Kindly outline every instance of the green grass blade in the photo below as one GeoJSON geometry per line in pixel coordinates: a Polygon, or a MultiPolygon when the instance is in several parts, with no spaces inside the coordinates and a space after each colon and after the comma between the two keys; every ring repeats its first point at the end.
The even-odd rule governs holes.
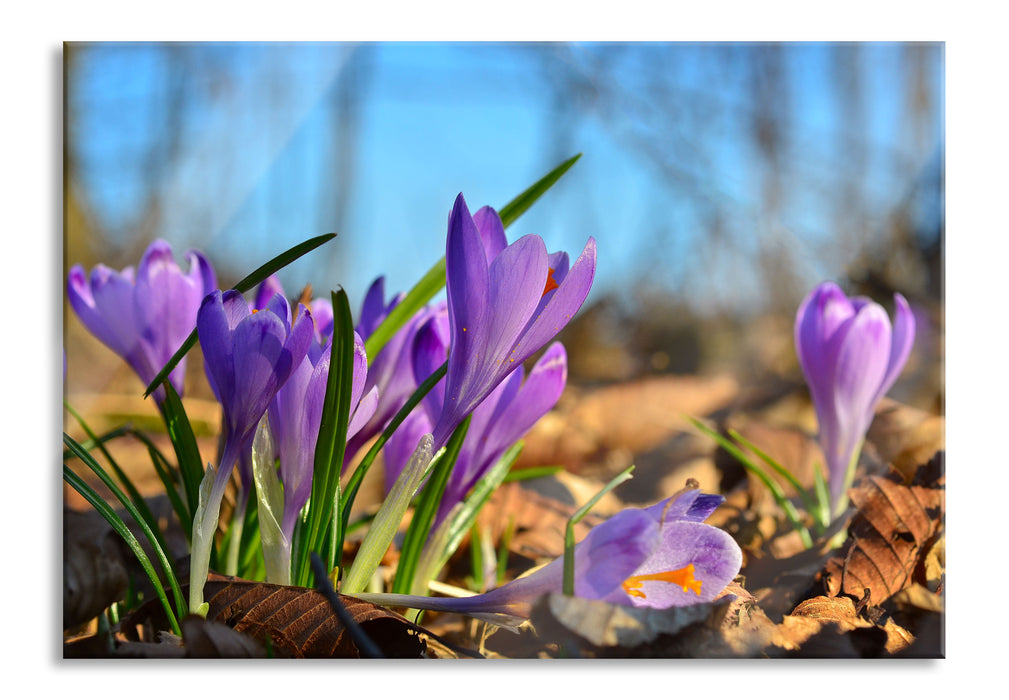
{"type": "Polygon", "coordinates": [[[98,438],[81,416],[64,399],[64,407],[76,420],[91,440],[98,443],[98,448],[105,458],[128,495],[131,502],[137,512],[143,519],[161,547],[167,552],[168,548],[156,519],[142,495],[111,455],[103,443],[98,442],[98,438]]]}
{"type": "Polygon", "coordinates": [[[733,429],[729,429],[728,433],[736,442],[752,452],[766,464],[773,469],[789,483],[802,499],[807,511],[811,513],[815,510],[816,506],[815,502],[810,494],[788,470],[749,440],[733,429]]]}
{"type": "Polygon", "coordinates": [[[314,551],[322,555],[326,553],[324,546],[327,536],[332,530],[335,507],[334,501],[338,488],[346,444],[346,434],[349,421],[353,374],[354,342],[353,322],[346,292],[342,289],[338,292],[331,292],[334,320],[334,327],[330,353],[330,366],[313,466],[312,488],[308,506],[305,532],[294,558],[297,585],[308,586],[311,576],[309,554],[314,551]]]}
{"type": "MultiPolygon", "coordinates": [[[[275,257],[248,275],[235,285],[234,289],[244,293],[287,265],[335,237],[336,233],[328,233],[310,239],[295,246],[275,257]]],[[[187,338],[166,364],[145,389],[144,397],[149,396],[161,383],[165,381],[169,374],[196,343],[198,338],[197,330],[194,328],[187,338]]]]}
{"type": "Polygon", "coordinates": [[[191,532],[195,513],[199,502],[199,487],[204,475],[204,467],[196,439],[181,399],[170,382],[166,381],[164,385],[166,397],[161,407],[167,431],[175,452],[186,499],[189,520],[182,523],[183,527],[191,532]]]}
{"type": "Polygon", "coordinates": [[[83,481],[80,477],[64,464],[63,469],[63,479],[94,507],[97,512],[105,519],[116,533],[120,536],[137,559],[151,583],[153,588],[165,611],[173,632],[181,637],[181,630],[175,614],[168,600],[167,596],[150,560],[136,538],[123,521],[107,503],[83,481]]]}
{"type": "Polygon", "coordinates": [[[405,535],[393,584],[393,593],[413,593],[418,563],[445,490],[448,480],[454,467],[469,427],[470,416],[467,416],[455,430],[449,439],[444,453],[442,453],[421,492],[415,509],[405,535]]]}
{"type": "Polygon", "coordinates": [[[93,457],[85,451],[68,435],[64,432],[64,442],[84,464],[90,468],[102,481],[122,504],[144,534],[148,539],[171,587],[180,616],[184,616],[187,610],[173,565],[168,558],[166,552],[159,543],[158,539],[130,501],[93,457]]]}
{"type": "Polygon", "coordinates": [[[820,465],[817,462],[814,466],[814,491],[816,498],[817,505],[814,511],[815,518],[821,530],[825,530],[830,524],[831,520],[831,501],[828,486],[825,479],[820,465]]]}
{"type": "Polygon", "coordinates": [[[498,212],[503,224],[506,228],[524,213],[569,170],[582,155],[579,153],[557,166],[539,180],[516,197],[498,212]]]}
{"type": "Polygon", "coordinates": [[[421,553],[415,576],[419,581],[435,579],[449,559],[457,550],[465,536],[475,522],[480,511],[493,493],[504,481],[521,452],[525,442],[520,440],[508,449],[482,478],[473,487],[463,501],[457,505],[436,532],[429,537],[421,553]]]}
{"type": "Polygon", "coordinates": [[[699,430],[713,439],[724,449],[739,461],[745,469],[759,478],[771,492],[776,501],[783,510],[793,527],[799,534],[805,547],[809,550],[813,545],[812,538],[795,507],[786,496],[780,486],[762,469],[750,460],[741,449],[729,440],[691,416],[687,416],[688,420],[699,430]]]}
{"type": "Polygon", "coordinates": [[[184,532],[188,543],[191,537],[191,529],[186,527],[184,523],[191,523],[192,516],[186,504],[182,499],[177,488],[181,480],[179,473],[152,441],[146,435],[132,428],[129,433],[145,445],[155,470],[163,484],[166,493],[171,503],[184,532]]]}
{"type": "Polygon", "coordinates": [[[568,596],[574,596],[574,579],[575,557],[574,553],[575,543],[574,526],[583,519],[603,496],[625,481],[631,478],[635,465],[631,465],[621,472],[609,482],[594,496],[590,500],[574,513],[567,523],[565,531],[565,544],[563,566],[563,593],[568,596]]]}
{"type": "MultiPolygon", "coordinates": [[[[370,364],[393,335],[445,286],[446,260],[444,256],[433,265],[389,314],[365,342],[366,352],[370,364]]],[[[578,154],[559,165],[500,209],[499,214],[505,229],[527,210],[568,171],[582,155],[578,154]]]]}
{"type": "MultiPolygon", "coordinates": [[[[122,436],[131,434],[136,430],[127,424],[113,429],[107,432],[93,440],[91,438],[79,443],[84,450],[91,451],[100,445],[122,436]]],[[[63,455],[64,460],[70,459],[74,454],[69,450],[65,449],[63,455]]]]}
{"type": "Polygon", "coordinates": [[[509,471],[504,477],[502,483],[508,483],[517,482],[544,477],[551,476],[565,470],[563,465],[545,465],[543,466],[523,468],[515,471],[509,471]]]}

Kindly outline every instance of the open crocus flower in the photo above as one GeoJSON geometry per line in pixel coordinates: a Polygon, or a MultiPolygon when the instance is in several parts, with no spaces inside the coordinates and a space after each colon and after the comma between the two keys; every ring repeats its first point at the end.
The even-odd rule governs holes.
{"type": "MultiPolygon", "coordinates": [[[[592,529],[574,549],[574,594],[579,597],[638,607],[664,608],[709,602],[717,598],[737,574],[742,564],[742,551],[728,533],[703,522],[724,499],[691,490],[644,509],[626,509],[592,529]]],[[[500,623],[528,616],[536,599],[544,594],[563,591],[563,557],[485,594],[460,599],[392,594],[354,594],[377,604],[456,612],[500,623]]]]}
{"type": "MultiPolygon", "coordinates": [[[[474,409],[467,434],[446,487],[432,530],[436,530],[455,504],[463,500],[468,491],[490,470],[507,449],[529,431],[538,420],[556,405],[566,385],[567,369],[566,351],[561,343],[555,341],[536,363],[527,378],[521,366],[499,383],[474,409]]],[[[441,414],[444,405],[446,380],[442,380],[432,390],[388,442],[386,449],[386,491],[391,489],[422,435],[432,432],[431,427],[441,414]]],[[[432,315],[417,332],[413,350],[414,371],[420,381],[444,363],[448,353],[449,329],[447,310],[432,315]]]]}
{"type": "Polygon", "coordinates": [[[242,450],[249,448],[258,424],[276,393],[307,354],[314,332],[312,316],[301,304],[293,323],[287,300],[277,293],[263,310],[251,311],[244,297],[237,290],[215,290],[203,301],[197,316],[197,327],[208,380],[223,408],[225,443],[217,470],[210,467],[201,489],[201,500],[193,527],[191,566],[190,606],[195,612],[202,603],[202,591],[209,563],[210,543],[216,530],[221,503],[227,483],[242,450]]]}
{"type": "Polygon", "coordinates": [[[848,298],[835,283],[825,282],[816,287],[804,300],[798,310],[795,325],[795,345],[800,364],[807,381],[818,419],[820,443],[827,463],[833,516],[837,516],[846,507],[846,492],[851,483],[864,438],[873,418],[875,406],[895,382],[909,356],[915,335],[915,323],[912,311],[902,295],[895,294],[896,317],[893,326],[881,306],[864,297],[848,298]]]}
{"type": "Polygon", "coordinates": [[[433,433],[435,451],[444,445],[453,431],[500,382],[549,341],[571,320],[586,298],[594,277],[596,261],[596,242],[591,236],[581,254],[570,268],[567,252],[548,254],[542,238],[529,234],[507,246],[501,220],[491,208],[485,207],[472,217],[460,193],[450,214],[446,250],[446,287],[451,333],[444,406],[433,433]]]}
{"type": "MultiPolygon", "coordinates": [[[[191,250],[184,254],[189,263],[189,272],[184,274],[174,259],[170,244],[160,238],[148,246],[136,271],[130,266],[118,272],[99,263],[87,277],[82,266],[76,265],[69,271],[67,288],[70,305],[91,333],[128,363],[146,385],[152,380],[192,332],[201,300],[217,286],[213,267],[199,251],[191,250]]],[[[182,396],[186,362],[184,357],[168,376],[178,394],[182,396]]],[[[164,389],[159,387],[153,394],[159,406],[165,398],[164,389]]]]}

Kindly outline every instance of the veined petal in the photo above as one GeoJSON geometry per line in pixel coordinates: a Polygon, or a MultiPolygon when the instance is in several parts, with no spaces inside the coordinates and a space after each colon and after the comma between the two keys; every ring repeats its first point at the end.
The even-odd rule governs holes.
{"type": "Polygon", "coordinates": [[[278,365],[287,364],[284,381],[292,370],[290,354],[286,349],[284,341],[287,334],[282,321],[274,314],[263,310],[246,318],[233,332],[234,376],[242,378],[236,384],[231,404],[224,407],[235,433],[243,436],[254,429],[280,385],[278,365]]]}
{"type": "MultiPolygon", "coordinates": [[[[742,562],[742,553],[737,543],[726,532],[705,523],[682,520],[664,524],[660,530],[660,543],[633,575],[644,578],[638,589],[641,595],[629,596],[625,593],[623,604],[629,603],[641,607],[664,608],[709,602],[717,597],[738,573],[742,562]],[[692,578],[701,584],[699,594],[693,589],[684,590],[684,586],[659,578],[647,579],[657,574],[682,570],[692,565],[692,578]]],[[[610,601],[618,602],[615,595],[610,601]]]]}
{"type": "Polygon", "coordinates": [[[421,438],[426,434],[430,433],[431,422],[427,415],[421,408],[417,406],[406,418],[391,436],[384,448],[384,466],[385,492],[389,493],[416,449],[421,438]]]}
{"type": "Polygon", "coordinates": [[[664,500],[645,509],[659,523],[668,523],[681,520],[697,522],[703,522],[725,500],[723,496],[703,493],[695,489],[664,500]]]}
{"type": "Polygon", "coordinates": [[[232,307],[237,305],[244,308],[247,316],[248,310],[240,294],[230,291],[224,294],[218,289],[204,298],[197,315],[197,327],[199,340],[203,355],[205,372],[214,394],[222,405],[228,405],[233,399],[235,392],[235,381],[231,319],[237,315],[232,307]]]}
{"type": "Polygon", "coordinates": [[[491,206],[484,206],[473,214],[473,220],[481,236],[488,264],[496,258],[496,256],[508,246],[504,227],[498,214],[491,206]]]}
{"type": "Polygon", "coordinates": [[[566,326],[581,307],[588,295],[594,278],[596,263],[596,240],[590,237],[583,250],[568,272],[561,278],[555,273],[555,278],[558,282],[558,287],[543,297],[547,301],[533,317],[509,357],[516,362],[522,362],[534,353],[566,326]]]}
{"type": "Polygon", "coordinates": [[[890,321],[882,307],[874,304],[862,307],[845,332],[838,351],[834,382],[834,408],[837,421],[837,441],[834,447],[835,454],[827,456],[832,466],[830,484],[835,502],[840,495],[848,462],[871,422],[877,393],[886,373],[890,358],[891,332],[890,321]]]}
{"type": "Polygon", "coordinates": [[[268,303],[274,296],[278,294],[286,298],[282,284],[276,274],[272,274],[264,280],[258,286],[254,301],[253,309],[260,310],[267,308],[268,303]]]}
{"type": "Polygon", "coordinates": [[[136,321],[133,302],[134,288],[132,274],[128,277],[102,265],[96,265],[90,276],[90,289],[94,312],[104,321],[99,327],[102,331],[91,330],[99,339],[120,356],[128,359],[137,352],[139,341],[139,331],[136,321]]]}
{"type": "Polygon", "coordinates": [[[895,297],[896,312],[892,335],[890,355],[885,375],[873,401],[874,404],[887,393],[894,383],[902,370],[910,354],[915,336],[916,324],[913,312],[905,299],[901,294],[897,293],[895,297]]]}
{"type": "Polygon", "coordinates": [[[803,301],[797,312],[795,328],[795,344],[798,357],[815,402],[825,402],[832,392],[834,367],[839,338],[838,329],[855,315],[854,307],[838,286],[831,282],[825,282],[816,287],[803,301]]]}

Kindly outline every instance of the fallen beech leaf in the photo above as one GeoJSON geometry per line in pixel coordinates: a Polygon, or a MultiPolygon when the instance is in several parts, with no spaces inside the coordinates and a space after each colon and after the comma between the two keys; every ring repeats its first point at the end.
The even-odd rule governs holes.
{"type": "MultiPolygon", "coordinates": [[[[206,619],[221,623],[264,644],[269,637],[275,655],[299,658],[358,658],[360,654],[347,629],[342,625],[323,595],[314,589],[249,581],[211,573],[204,590],[204,597],[209,606],[206,619]]],[[[388,609],[341,594],[340,599],[349,615],[378,646],[385,656],[393,658],[421,658],[424,654],[425,644],[419,633],[430,634],[424,629],[388,609]]],[[[168,628],[158,601],[150,601],[123,620],[119,627],[128,640],[138,640],[147,635],[148,627],[159,630],[168,628]]]]}
{"type": "Polygon", "coordinates": [[[78,512],[64,507],[63,521],[63,628],[68,629],[93,619],[111,604],[119,600],[125,595],[128,583],[126,555],[122,541],[100,514],[94,511],[78,512]]]}
{"type": "Polygon", "coordinates": [[[908,480],[913,476],[918,466],[928,461],[936,452],[944,449],[944,436],[945,422],[944,417],[905,405],[889,399],[882,399],[866,437],[866,442],[873,446],[882,462],[890,464],[908,480]]]}
{"type": "Polygon", "coordinates": [[[942,528],[944,509],[944,479],[942,475],[943,453],[939,451],[930,463],[921,468],[915,482],[905,486],[897,475],[864,478],[851,492],[851,501],[858,509],[849,529],[849,539],[841,554],[827,561],[823,578],[827,593],[832,597],[843,593],[861,600],[866,589],[870,590],[869,604],[878,606],[896,593],[916,582],[915,575],[942,528]]]}
{"type": "Polygon", "coordinates": [[[181,625],[187,658],[266,658],[268,655],[264,644],[250,636],[239,632],[222,623],[204,619],[195,615],[188,615],[182,620],[181,625]]]}
{"type": "MultiPolygon", "coordinates": [[[[339,621],[324,596],[314,589],[246,581],[212,574],[204,590],[204,597],[209,606],[207,618],[224,622],[236,630],[264,642],[268,635],[274,648],[297,658],[358,658],[359,652],[348,631],[339,621]]],[[[341,594],[340,599],[350,616],[389,658],[420,658],[425,645],[415,632],[422,630],[401,616],[385,608],[341,594]]]]}

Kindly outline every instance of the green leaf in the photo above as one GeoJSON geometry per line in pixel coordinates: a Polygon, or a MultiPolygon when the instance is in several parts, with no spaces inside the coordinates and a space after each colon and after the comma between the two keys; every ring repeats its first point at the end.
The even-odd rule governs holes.
{"type": "Polygon", "coordinates": [[[166,397],[161,406],[168,434],[175,452],[190,516],[188,521],[182,523],[184,529],[191,531],[194,517],[199,501],[199,487],[204,475],[204,468],[196,439],[181,399],[170,382],[166,381],[164,385],[166,397]]]}
{"type": "MultiPolygon", "coordinates": [[[[413,593],[414,584],[420,585],[415,579],[419,559],[441,501],[446,486],[459,454],[470,423],[468,415],[454,431],[431,473],[422,491],[405,535],[393,584],[393,593],[413,593]]],[[[421,582],[426,590],[426,581],[421,582]]]]}
{"type": "Polygon", "coordinates": [[[385,498],[369,529],[347,574],[341,581],[341,592],[345,594],[353,594],[364,590],[374,574],[393,539],[412,500],[419,488],[432,457],[432,439],[429,434],[422,437],[415,451],[385,498]]]}
{"type": "Polygon", "coordinates": [[[92,442],[96,442],[100,450],[128,494],[131,502],[152,532],[160,546],[167,551],[167,545],[156,519],[139,491],[107,450],[103,443],[99,441],[95,434],[79,414],[64,399],[64,407],[77,421],[92,442]]]}
{"type": "Polygon", "coordinates": [[[785,479],[800,496],[808,512],[813,512],[816,507],[815,502],[807,491],[791,473],[776,461],[750,441],[745,438],[737,431],[729,428],[728,433],[739,444],[748,449],[785,479]]]}
{"type": "Polygon", "coordinates": [[[539,180],[516,197],[498,212],[503,224],[506,228],[517,219],[526,211],[569,170],[582,155],[579,153],[557,166],[539,180]]]}
{"type": "Polygon", "coordinates": [[[792,526],[799,534],[805,547],[809,550],[813,545],[812,537],[794,506],[784,493],[779,484],[772,479],[766,472],[754,463],[732,442],[691,416],[686,416],[689,421],[698,429],[713,439],[724,449],[737,459],[745,469],[759,478],[771,492],[776,501],[783,510],[792,526]]]}
{"type": "MultiPolygon", "coordinates": [[[[235,285],[234,289],[244,293],[287,265],[335,237],[337,233],[327,233],[302,242],[277,256],[255,270],[235,285]]],[[[198,336],[197,330],[194,328],[187,338],[166,364],[145,389],[144,397],[148,396],[164,381],[179,362],[197,342],[198,336]]]]}
{"type": "MultiPolygon", "coordinates": [[[[445,286],[446,260],[444,256],[434,264],[374,331],[364,343],[369,364],[398,330],[402,327],[445,286]]],[[[560,164],[504,206],[498,213],[505,229],[526,211],[568,171],[582,155],[578,154],[560,164]]]]}
{"type": "Polygon", "coordinates": [[[175,598],[176,606],[181,616],[185,615],[186,609],[174,568],[159,540],[130,500],[115,483],[93,457],[68,435],[64,432],[64,442],[84,464],[94,472],[116,497],[135,521],[148,540],[164,572],[175,598]]]}
{"type": "Polygon", "coordinates": [[[575,543],[574,526],[583,519],[603,496],[625,481],[631,478],[635,465],[630,465],[609,482],[591,499],[577,511],[568,520],[565,531],[565,545],[563,565],[563,594],[570,596],[574,596],[574,577],[575,557],[574,553],[575,543]]]}
{"type": "Polygon", "coordinates": [[[74,472],[64,463],[63,468],[63,479],[92,505],[95,509],[109,524],[116,533],[120,536],[137,559],[151,583],[154,591],[163,607],[172,630],[177,636],[181,636],[181,630],[175,614],[169,602],[164,589],[150,560],[136,538],[116,512],[74,472]]]}
{"type": "Polygon", "coordinates": [[[334,504],[343,464],[352,390],[354,350],[354,332],[352,318],[346,291],[331,292],[334,321],[329,370],[319,432],[314,458],[311,497],[308,504],[305,536],[300,542],[295,561],[297,585],[308,586],[311,577],[309,555],[313,551],[322,554],[327,535],[332,529],[335,508],[334,504]]]}
{"type": "Polygon", "coordinates": [[[191,523],[192,516],[186,504],[182,501],[177,488],[181,480],[178,470],[172,465],[152,441],[141,432],[135,429],[130,429],[129,434],[145,444],[155,470],[164,487],[177,518],[181,525],[188,543],[191,537],[191,530],[184,524],[191,523]]]}
{"type": "Polygon", "coordinates": [[[550,476],[558,473],[564,471],[564,465],[545,465],[543,466],[522,468],[518,470],[508,472],[504,477],[502,483],[510,483],[550,476]]]}
{"type": "Polygon", "coordinates": [[[477,518],[478,514],[495,490],[506,480],[511,468],[523,449],[524,442],[520,440],[509,448],[484,476],[475,484],[463,501],[456,506],[435,533],[429,537],[420,556],[415,576],[418,580],[427,581],[434,579],[457,549],[477,518]]]}

